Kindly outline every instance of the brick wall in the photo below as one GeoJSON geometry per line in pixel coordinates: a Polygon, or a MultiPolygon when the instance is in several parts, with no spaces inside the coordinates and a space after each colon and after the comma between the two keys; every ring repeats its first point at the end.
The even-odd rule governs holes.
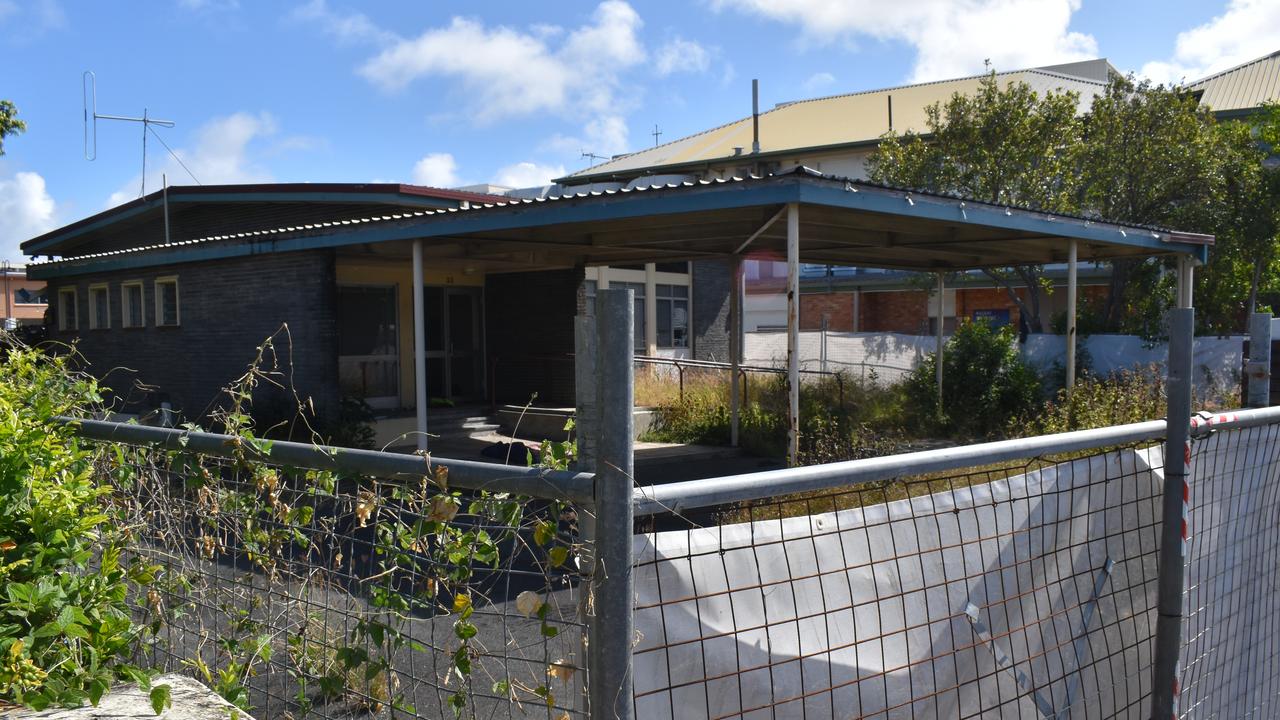
{"type": "Polygon", "coordinates": [[[832,331],[850,332],[854,330],[853,316],[854,292],[833,292],[829,293],[807,293],[801,295],[800,312],[800,330],[822,330],[823,317],[827,318],[826,329],[832,331]]]}
{"type": "Polygon", "coordinates": [[[731,263],[729,259],[696,261],[692,263],[692,332],[693,356],[697,359],[724,362],[729,361],[730,326],[729,322],[730,296],[733,283],[731,263]]]}
{"type": "Polygon", "coordinates": [[[860,299],[860,313],[859,330],[865,332],[928,333],[928,295],[925,291],[903,290],[882,292],[863,292],[860,299]]]}
{"type": "Polygon", "coordinates": [[[495,369],[489,380],[491,392],[499,403],[525,404],[537,392],[536,404],[570,406],[575,404],[574,364],[570,356],[574,351],[574,317],[581,305],[583,273],[581,268],[574,270],[489,274],[485,280],[486,314],[486,343],[489,365],[495,369]]]}
{"type": "MultiPolygon", "coordinates": [[[[316,251],[259,256],[49,280],[51,340],[75,343],[94,374],[112,391],[112,398],[127,410],[155,408],[164,399],[190,419],[202,418],[223,399],[221,389],[244,373],[261,343],[286,323],[293,343],[283,334],[275,340],[283,372],[292,374],[292,383],[299,396],[312,398],[318,414],[329,415],[337,408],[337,356],[334,267],[332,252],[316,251]],[[156,328],[154,281],[158,276],[178,277],[181,326],[156,328]],[[121,281],[143,280],[144,327],[122,328],[121,281]],[[108,282],[111,329],[89,330],[88,285],[108,282]],[[59,289],[70,285],[77,288],[79,331],[58,331],[59,289]],[[139,389],[140,382],[154,390],[139,389]]],[[[254,396],[260,410],[287,412],[287,397],[269,387],[254,396]]]]}

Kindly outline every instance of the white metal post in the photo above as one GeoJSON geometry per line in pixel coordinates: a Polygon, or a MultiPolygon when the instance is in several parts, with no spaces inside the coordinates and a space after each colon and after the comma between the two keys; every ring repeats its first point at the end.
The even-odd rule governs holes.
{"type": "Polygon", "coordinates": [[[657,321],[656,298],[656,265],[648,262],[645,266],[645,297],[644,306],[645,328],[645,354],[652,357],[657,355],[657,321]]]}
{"type": "Polygon", "coordinates": [[[418,239],[413,241],[413,291],[414,337],[414,375],[415,379],[417,447],[420,451],[426,451],[428,446],[427,427],[427,399],[425,345],[424,275],[423,270],[423,241],[418,239]]]}
{"type": "Polygon", "coordinates": [[[1069,241],[1068,260],[1067,290],[1066,369],[1065,387],[1070,391],[1075,384],[1076,368],[1077,334],[1077,279],[1078,257],[1078,242],[1073,239],[1069,241]]]}
{"type": "Polygon", "coordinates": [[[938,412],[943,412],[943,392],[944,338],[944,305],[945,289],[944,274],[940,271],[937,276],[936,349],[935,357],[938,412]]]}
{"type": "Polygon", "coordinates": [[[742,275],[743,267],[741,255],[733,255],[730,261],[731,287],[730,293],[729,326],[730,384],[730,435],[731,447],[737,447],[739,443],[740,409],[740,368],[742,352],[742,275]]]}
{"type": "Polygon", "coordinates": [[[1270,313],[1254,313],[1250,319],[1250,346],[1249,359],[1246,366],[1247,384],[1247,406],[1252,407],[1265,407],[1270,405],[1271,359],[1271,325],[1272,317],[1270,313]]]}
{"type": "Polygon", "coordinates": [[[798,463],[799,441],[799,403],[800,387],[799,370],[800,366],[799,351],[799,310],[800,298],[799,275],[799,203],[789,203],[787,207],[787,364],[788,418],[788,464],[794,466],[798,463]]]}
{"type": "Polygon", "coordinates": [[[597,290],[609,289],[610,285],[609,274],[609,266],[599,266],[597,269],[597,290]]]}

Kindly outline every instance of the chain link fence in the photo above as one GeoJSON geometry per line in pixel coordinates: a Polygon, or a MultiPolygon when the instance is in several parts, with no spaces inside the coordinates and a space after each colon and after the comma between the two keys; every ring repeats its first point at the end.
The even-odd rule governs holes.
{"type": "MultiPolygon", "coordinates": [[[[259,719],[293,717],[560,718],[581,716],[584,661],[577,505],[562,500],[521,498],[505,493],[452,487],[449,468],[412,455],[392,459],[419,466],[417,473],[390,477],[272,463],[236,452],[237,438],[225,438],[229,456],[100,442],[98,475],[112,483],[118,516],[131,527],[134,552],[151,564],[151,581],[133,597],[138,617],[148,625],[139,660],[158,669],[187,672],[259,719]]],[[[512,468],[512,481],[531,481],[526,468],[512,468]]]]}

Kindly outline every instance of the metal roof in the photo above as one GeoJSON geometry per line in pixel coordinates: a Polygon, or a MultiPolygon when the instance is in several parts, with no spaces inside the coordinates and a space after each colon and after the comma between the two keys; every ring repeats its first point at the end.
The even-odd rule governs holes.
{"type": "MultiPolygon", "coordinates": [[[[491,202],[498,196],[423,186],[394,183],[268,183],[270,184],[177,185],[166,188],[169,205],[188,203],[275,203],[290,202],[379,203],[417,207],[445,207],[464,202],[491,202]]],[[[64,242],[85,233],[162,208],[166,191],[158,190],[151,193],[25,241],[20,246],[25,255],[58,254],[64,242]]]]}
{"type": "MultiPolygon", "coordinates": [[[[784,103],[760,115],[760,154],[751,153],[753,131],[751,116],[648,149],[622,156],[569,175],[557,182],[568,183],[630,175],[642,170],[658,173],[668,168],[711,161],[752,163],[762,155],[877,142],[886,132],[926,131],[926,110],[930,105],[948,100],[954,94],[973,94],[986,75],[976,76],[784,103]],[[890,98],[892,98],[892,128],[889,121],[890,98]],[[741,148],[745,155],[735,156],[735,148],[741,148]]],[[[1089,62],[997,73],[1004,84],[1025,83],[1038,93],[1073,91],[1080,95],[1079,106],[1082,113],[1105,88],[1105,77],[1111,66],[1104,59],[1089,62]]]]}
{"type": "Polygon", "coordinates": [[[1247,112],[1255,109],[1264,102],[1280,100],[1280,51],[1271,54],[1209,76],[1188,85],[1188,89],[1203,92],[1199,103],[1218,113],[1247,112]]]}
{"type": "Polygon", "coordinates": [[[406,256],[409,240],[424,239],[431,257],[480,261],[492,256],[528,269],[724,257],[737,252],[747,237],[758,235],[747,252],[785,253],[785,223],[774,223],[764,232],[757,231],[788,202],[801,206],[801,261],[814,263],[927,270],[948,270],[1064,261],[1069,238],[1079,239],[1081,260],[1186,252],[1204,261],[1213,237],[1041,212],[827,176],[803,168],[780,175],[714,180],[571,194],[551,198],[509,199],[455,208],[409,211],[350,220],[230,233],[30,265],[31,277],[47,278],[287,251],[341,248],[406,256]]]}

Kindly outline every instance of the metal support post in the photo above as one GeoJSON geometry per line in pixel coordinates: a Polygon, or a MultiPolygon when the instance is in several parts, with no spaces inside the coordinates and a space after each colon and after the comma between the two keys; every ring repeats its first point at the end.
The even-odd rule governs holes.
{"type": "Polygon", "coordinates": [[[652,357],[657,355],[657,345],[656,264],[648,263],[644,266],[645,270],[644,326],[645,354],[652,357]]]}
{"type": "Polygon", "coordinates": [[[426,451],[428,447],[427,424],[427,403],[425,341],[424,282],[423,271],[423,240],[415,239],[412,248],[412,259],[414,334],[414,367],[416,410],[416,433],[418,450],[426,451]]]}
{"type": "Polygon", "coordinates": [[[739,443],[740,411],[739,380],[742,350],[742,299],[741,295],[742,279],[742,257],[735,255],[730,260],[730,268],[732,283],[729,300],[729,329],[730,381],[730,447],[738,447],[739,443]]]}
{"type": "Polygon", "coordinates": [[[788,428],[787,462],[790,467],[798,464],[799,442],[799,397],[800,393],[799,358],[799,311],[800,297],[799,274],[799,203],[789,203],[787,207],[787,356],[788,428]]]}
{"type": "Polygon", "coordinates": [[[1191,412],[1194,310],[1188,307],[1170,310],[1170,334],[1167,388],[1167,437],[1164,452],[1164,474],[1162,524],[1158,563],[1157,617],[1151,718],[1162,720],[1177,716],[1178,677],[1185,585],[1187,502],[1189,495],[1189,428],[1191,412]]]}
{"type": "Polygon", "coordinates": [[[595,495],[596,528],[595,561],[592,585],[594,614],[589,624],[589,685],[591,718],[623,720],[634,719],[632,666],[634,579],[632,570],[634,377],[632,371],[634,320],[633,290],[611,289],[597,293],[598,358],[597,393],[600,420],[595,495]]]}
{"type": "Polygon", "coordinates": [[[1247,406],[1252,407],[1265,407],[1270,405],[1271,359],[1271,322],[1272,318],[1270,313],[1254,313],[1250,319],[1250,347],[1249,360],[1246,365],[1247,385],[1247,406]]]}
{"type": "MultiPolygon", "coordinates": [[[[595,317],[591,315],[575,317],[575,394],[576,398],[575,435],[577,442],[576,471],[594,473],[597,468],[599,433],[599,407],[596,396],[596,368],[597,350],[595,317]]],[[[594,508],[585,507],[575,508],[581,549],[578,558],[578,573],[585,580],[579,587],[578,616],[584,627],[589,621],[589,581],[594,571],[593,553],[596,541],[594,508]]],[[[577,673],[578,695],[585,711],[589,698],[586,673],[577,673]]],[[[584,659],[588,657],[588,636],[583,634],[579,651],[584,659]]]]}
{"type": "Polygon", "coordinates": [[[944,356],[944,308],[945,286],[944,274],[940,272],[937,275],[937,304],[936,349],[935,360],[938,412],[943,412],[943,378],[944,356]]]}
{"type": "Polygon", "coordinates": [[[1075,384],[1076,368],[1077,334],[1077,280],[1078,258],[1078,243],[1075,239],[1069,241],[1068,260],[1067,289],[1066,371],[1065,385],[1069,392],[1075,384]]]}

